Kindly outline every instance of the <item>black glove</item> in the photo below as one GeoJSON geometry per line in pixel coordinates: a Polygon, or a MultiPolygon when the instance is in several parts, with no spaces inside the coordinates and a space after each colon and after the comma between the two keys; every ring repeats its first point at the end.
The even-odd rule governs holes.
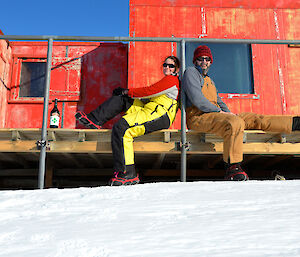
{"type": "Polygon", "coordinates": [[[115,96],[124,95],[128,94],[128,89],[123,88],[119,87],[113,90],[113,95],[115,96]]]}

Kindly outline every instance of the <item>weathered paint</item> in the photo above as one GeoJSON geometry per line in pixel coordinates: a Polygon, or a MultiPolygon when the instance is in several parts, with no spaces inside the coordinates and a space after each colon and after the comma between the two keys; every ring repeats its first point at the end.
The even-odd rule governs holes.
{"type": "MultiPolygon", "coordinates": [[[[300,39],[300,18],[299,1],[251,1],[213,0],[209,1],[191,0],[187,1],[183,0],[130,0],[130,36],[141,36],[211,38],[285,39],[300,39]]],[[[89,112],[110,96],[112,89],[118,86],[126,87],[127,69],[127,45],[121,44],[112,44],[61,42],[55,42],[53,49],[53,64],[50,89],[50,99],[59,98],[59,108],[63,115],[63,128],[73,128],[79,125],[75,123],[74,114],[78,109],[89,112]]],[[[299,94],[300,76],[299,62],[300,58],[300,48],[283,45],[252,45],[254,82],[255,95],[221,94],[225,101],[234,112],[250,111],[269,114],[299,114],[300,92],[299,94]]],[[[0,40],[0,76],[1,80],[0,97],[0,114],[1,120],[0,127],[41,127],[43,102],[41,98],[19,98],[18,93],[18,87],[20,71],[20,58],[31,58],[36,60],[45,61],[47,52],[46,42],[11,42],[9,48],[6,41],[0,40]]],[[[169,55],[176,55],[178,50],[176,43],[156,43],[137,42],[129,44],[128,73],[128,87],[139,87],[152,84],[162,77],[162,60],[169,55]]],[[[180,128],[180,115],[178,115],[173,128],[180,128]]],[[[49,111],[54,107],[51,101],[49,111]]],[[[107,127],[111,127],[112,123],[108,123],[107,127]]]]}
{"type": "MultiPolygon", "coordinates": [[[[170,1],[152,0],[130,0],[130,36],[141,37],[183,37],[198,38],[259,39],[300,39],[300,1],[279,1],[275,0],[263,1],[253,1],[213,0],[209,1],[197,0],[174,0],[170,1]]],[[[299,83],[300,71],[299,67],[300,61],[300,48],[292,48],[286,45],[252,45],[254,86],[255,95],[220,94],[233,112],[255,112],[265,114],[300,114],[300,96],[299,83]]],[[[161,76],[159,66],[163,57],[172,54],[172,43],[139,43],[130,44],[129,55],[129,71],[128,76],[129,86],[136,87],[154,82],[161,76]]],[[[178,115],[175,126],[179,128],[178,115]]]]}
{"type": "MultiPolygon", "coordinates": [[[[7,110],[7,95],[10,88],[9,87],[9,78],[11,63],[12,54],[11,53],[11,48],[9,45],[8,41],[2,40],[0,40],[0,128],[3,128],[5,125],[5,117],[7,110]]],[[[1,30],[0,29],[0,34],[2,34],[1,30]]]]}
{"type": "MultiPolygon", "coordinates": [[[[88,112],[95,108],[101,103],[111,96],[112,90],[118,86],[127,87],[127,45],[120,43],[94,43],[54,42],[51,74],[49,114],[53,106],[53,100],[57,98],[63,124],[60,124],[65,128],[73,128],[80,127],[76,122],[74,115],[79,110],[88,112]]],[[[20,74],[22,61],[46,62],[47,53],[47,42],[11,42],[12,52],[11,72],[7,83],[8,87],[6,90],[7,98],[2,96],[1,103],[5,103],[6,109],[5,113],[1,108],[1,117],[3,121],[2,127],[10,128],[41,128],[42,124],[43,106],[43,98],[35,97],[20,97],[19,92],[20,74]]],[[[111,128],[112,122],[106,124],[106,128],[111,128]]]]}
{"type": "Polygon", "coordinates": [[[276,8],[293,9],[300,8],[300,0],[263,0],[259,1],[255,0],[152,0],[129,0],[135,6],[143,6],[147,5],[148,6],[167,7],[171,6],[172,7],[205,7],[228,8],[250,8],[254,9],[256,8],[261,9],[272,8],[276,8]]]}
{"type": "MultiPolygon", "coordinates": [[[[101,103],[110,97],[114,88],[120,87],[127,88],[127,61],[128,49],[127,45],[119,43],[115,44],[102,44],[102,47],[97,48],[84,55],[82,64],[81,91],[81,100],[78,104],[77,109],[81,111],[89,112],[96,108],[101,103]]],[[[120,115],[105,124],[104,128],[112,128],[113,123],[120,118],[120,115]]]]}

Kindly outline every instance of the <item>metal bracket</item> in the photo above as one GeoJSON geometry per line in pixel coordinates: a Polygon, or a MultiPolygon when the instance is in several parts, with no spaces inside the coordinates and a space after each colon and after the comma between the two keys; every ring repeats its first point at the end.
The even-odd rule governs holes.
{"type": "Polygon", "coordinates": [[[287,138],[285,134],[280,134],[280,142],[281,144],[286,143],[287,143],[287,138]]]}
{"type": "Polygon", "coordinates": [[[187,150],[188,152],[190,149],[191,143],[189,142],[184,143],[186,144],[182,144],[181,140],[180,142],[175,142],[175,147],[177,151],[181,151],[183,148],[187,150]]]}
{"type": "Polygon", "coordinates": [[[37,142],[36,140],[37,149],[40,150],[43,148],[41,147],[46,147],[46,150],[50,150],[50,143],[44,140],[38,140],[37,142]]]}
{"type": "Polygon", "coordinates": [[[243,137],[243,143],[247,143],[247,134],[248,133],[244,132],[243,137]]]}

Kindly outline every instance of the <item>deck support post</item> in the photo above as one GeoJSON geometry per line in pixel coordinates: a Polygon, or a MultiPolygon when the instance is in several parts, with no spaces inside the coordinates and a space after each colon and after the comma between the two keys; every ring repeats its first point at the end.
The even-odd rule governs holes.
{"type": "Polygon", "coordinates": [[[39,162],[39,166],[38,185],[39,189],[44,189],[45,175],[46,158],[47,136],[47,126],[48,116],[49,96],[50,80],[52,60],[52,58],[53,38],[49,38],[48,41],[47,60],[47,64],[45,76],[44,98],[43,115],[42,131],[41,136],[41,148],[39,162]]]}
{"type": "MultiPolygon", "coordinates": [[[[186,133],[186,110],[185,101],[186,101],[184,92],[181,88],[181,147],[181,182],[186,182],[186,154],[187,150],[186,133]]],[[[185,42],[184,38],[181,42],[181,48],[180,46],[181,54],[181,79],[185,70],[185,42]]]]}

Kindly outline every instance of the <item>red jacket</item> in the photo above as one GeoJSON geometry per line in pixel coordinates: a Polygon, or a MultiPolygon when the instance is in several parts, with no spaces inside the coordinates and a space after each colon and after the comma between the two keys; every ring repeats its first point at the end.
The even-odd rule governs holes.
{"type": "Polygon", "coordinates": [[[152,85],[147,87],[133,88],[129,89],[128,94],[130,97],[135,98],[150,98],[165,94],[172,99],[177,100],[179,93],[179,80],[177,76],[169,75],[167,75],[159,81],[152,85]]]}

